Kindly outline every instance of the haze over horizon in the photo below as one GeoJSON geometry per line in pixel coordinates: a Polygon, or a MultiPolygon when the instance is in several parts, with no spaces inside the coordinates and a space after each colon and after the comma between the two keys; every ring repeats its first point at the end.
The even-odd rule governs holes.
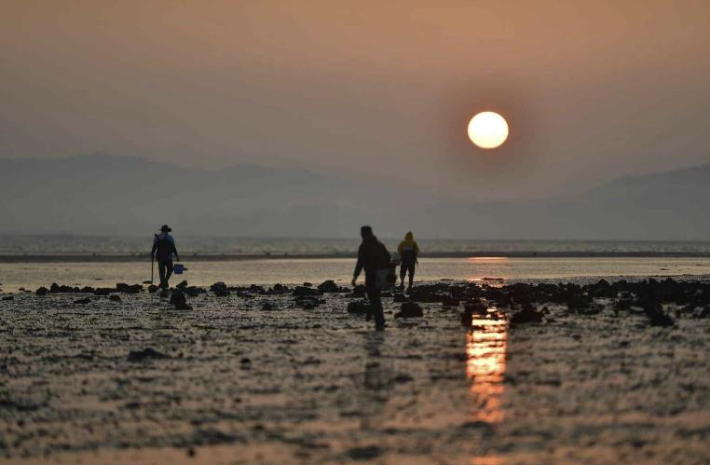
{"type": "Polygon", "coordinates": [[[534,2],[515,1],[502,3],[450,1],[433,6],[427,2],[207,2],[130,1],[112,2],[76,1],[6,1],[0,31],[0,159],[58,158],[93,152],[128,154],[190,167],[221,167],[244,164],[272,167],[299,167],[329,176],[336,174],[357,182],[372,177],[406,183],[436,196],[466,198],[472,202],[533,199],[574,195],[624,175],[637,175],[699,165],[710,161],[706,138],[710,100],[710,4],[704,1],[534,2]],[[483,108],[499,111],[510,123],[511,139],[493,153],[474,148],[466,138],[466,120],[483,108]]]}

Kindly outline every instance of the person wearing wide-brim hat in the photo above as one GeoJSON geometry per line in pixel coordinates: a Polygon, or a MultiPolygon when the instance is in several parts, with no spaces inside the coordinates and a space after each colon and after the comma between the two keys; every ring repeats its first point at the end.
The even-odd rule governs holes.
{"type": "Polygon", "coordinates": [[[174,237],[169,233],[173,230],[167,225],[162,225],[160,229],[160,234],[155,234],[153,245],[151,253],[151,258],[157,259],[160,279],[160,285],[163,289],[167,289],[169,280],[173,272],[173,257],[179,261],[179,255],[175,245],[174,237]]]}

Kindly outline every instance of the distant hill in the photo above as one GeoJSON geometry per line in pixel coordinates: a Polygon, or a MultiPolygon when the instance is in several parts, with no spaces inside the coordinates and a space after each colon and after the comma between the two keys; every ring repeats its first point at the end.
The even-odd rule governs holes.
{"type": "Polygon", "coordinates": [[[200,235],[288,237],[348,237],[356,234],[360,224],[369,223],[383,236],[398,237],[411,228],[421,237],[515,239],[549,239],[710,240],[710,165],[638,177],[624,177],[574,198],[531,202],[467,202],[411,186],[375,180],[359,180],[315,174],[305,169],[272,169],[249,165],[241,165],[219,170],[184,168],[147,161],[139,158],[94,154],[59,160],[0,160],[0,233],[34,233],[135,234],[153,230],[161,223],[174,224],[181,232],[200,235]]]}

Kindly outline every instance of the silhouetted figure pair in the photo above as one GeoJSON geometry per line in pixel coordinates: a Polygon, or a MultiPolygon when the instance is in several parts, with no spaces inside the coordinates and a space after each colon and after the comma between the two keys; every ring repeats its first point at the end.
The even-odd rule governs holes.
{"type": "Polygon", "coordinates": [[[391,258],[390,254],[382,243],[377,240],[370,226],[362,226],[361,231],[362,242],[359,247],[357,263],[354,272],[352,281],[352,285],[355,286],[358,278],[364,268],[365,274],[365,284],[367,296],[371,306],[372,306],[376,329],[380,330],[384,329],[385,323],[382,304],[380,296],[380,287],[383,286],[390,268],[391,258]]]}
{"type": "Polygon", "coordinates": [[[167,225],[163,225],[160,230],[160,234],[155,234],[151,254],[151,258],[158,261],[160,281],[160,287],[166,290],[169,286],[169,280],[173,272],[173,257],[179,261],[179,255],[175,245],[175,241],[172,235],[168,234],[172,231],[167,225]]]}

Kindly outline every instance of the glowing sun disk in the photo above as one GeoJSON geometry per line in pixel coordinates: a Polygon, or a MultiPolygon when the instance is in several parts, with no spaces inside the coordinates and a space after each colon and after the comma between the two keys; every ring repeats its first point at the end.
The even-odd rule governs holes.
{"type": "Polygon", "coordinates": [[[480,148],[489,149],[497,148],[505,142],[509,133],[508,125],[505,119],[500,115],[494,112],[487,111],[476,114],[470,121],[468,125],[468,135],[472,142],[480,148]]]}

